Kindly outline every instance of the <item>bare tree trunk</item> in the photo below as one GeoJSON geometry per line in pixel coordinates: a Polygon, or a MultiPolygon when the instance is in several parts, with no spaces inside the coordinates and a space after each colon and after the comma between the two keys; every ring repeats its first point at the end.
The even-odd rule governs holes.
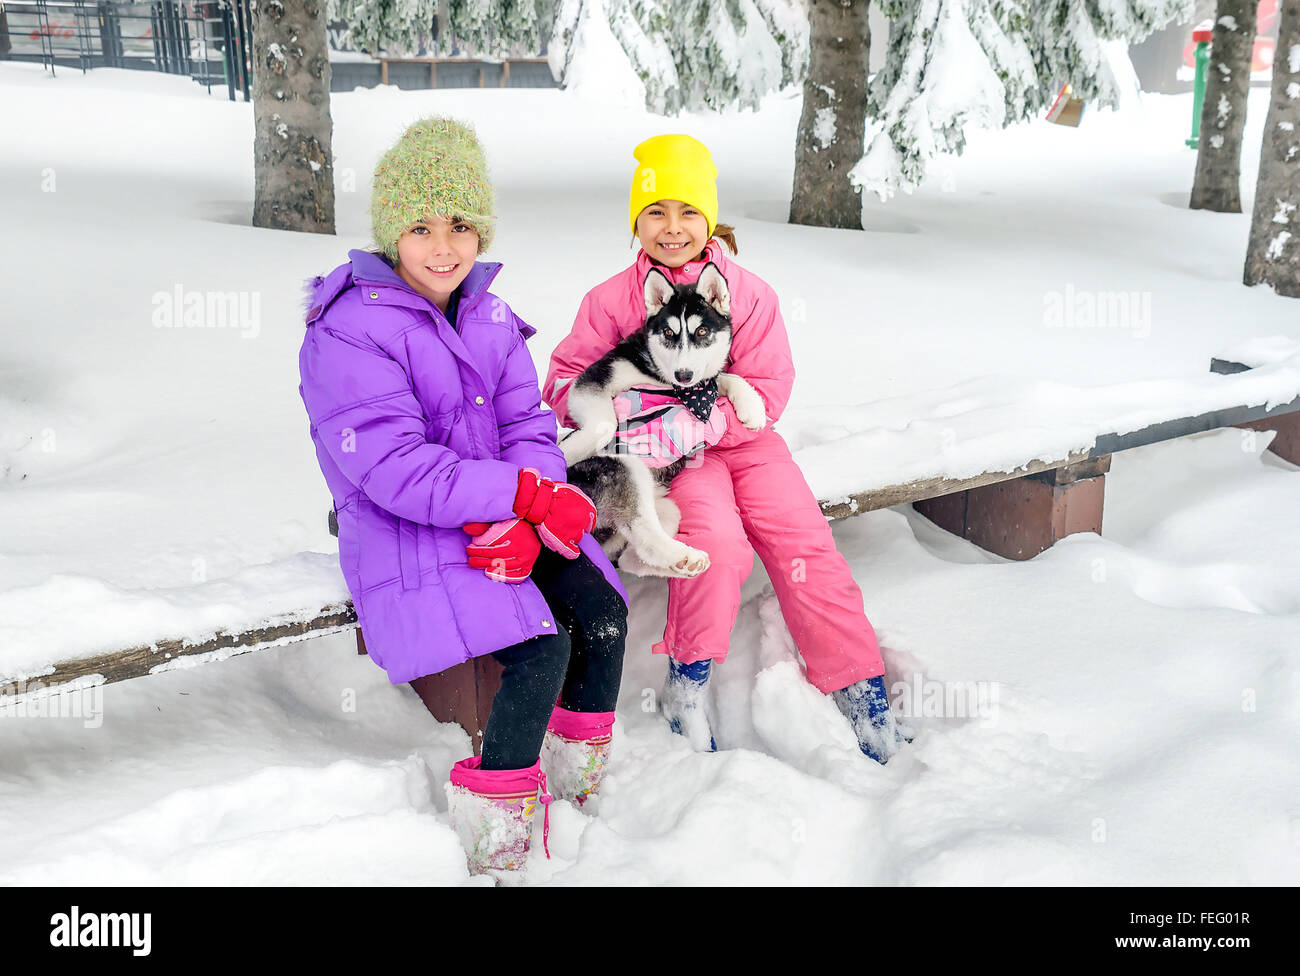
{"type": "Polygon", "coordinates": [[[1240,159],[1256,27],[1256,0],[1218,0],[1204,103],[1202,108],[1196,172],[1189,208],[1236,213],[1241,212],[1240,183],[1240,159]]]}
{"type": "Polygon", "coordinates": [[[332,125],[329,108],[330,77],[324,0],[250,0],[252,27],[252,88],[255,124],[255,194],[253,224],[260,227],[331,234],[335,233],[333,168],[331,147],[332,125]]]}
{"type": "Polygon", "coordinates": [[[1274,62],[1270,104],[1265,123],[1250,236],[1243,278],[1245,284],[1268,283],[1278,294],[1300,298],[1300,0],[1283,0],[1274,62]]]}
{"type": "Polygon", "coordinates": [[[848,173],[864,153],[869,42],[868,0],[809,0],[810,36],[810,60],[804,87],[802,112],[797,135],[794,179],[789,221],[798,224],[855,229],[862,229],[862,194],[849,182],[848,173]]]}

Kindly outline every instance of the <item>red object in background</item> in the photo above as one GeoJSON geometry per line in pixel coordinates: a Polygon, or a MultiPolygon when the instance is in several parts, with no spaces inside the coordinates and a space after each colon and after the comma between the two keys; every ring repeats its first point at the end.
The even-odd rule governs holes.
{"type": "Polygon", "coordinates": [[[60,38],[68,38],[75,37],[75,33],[74,29],[56,24],[36,28],[28,35],[30,40],[39,41],[42,35],[60,38]]]}
{"type": "MultiPolygon", "coordinates": [[[[1256,38],[1253,49],[1251,72],[1269,71],[1273,64],[1276,40],[1273,36],[1266,36],[1276,32],[1280,14],[1280,0],[1259,0],[1257,7],[1257,21],[1256,38]]],[[[1194,54],[1202,25],[1197,25],[1193,32],[1193,40],[1186,45],[1183,51],[1183,61],[1186,66],[1194,69],[1195,63],[1194,54]]],[[[1204,23],[1212,25],[1213,21],[1208,21],[1204,23]]]]}
{"type": "Polygon", "coordinates": [[[1257,9],[1257,34],[1270,34],[1276,31],[1280,17],[1280,0],[1260,0],[1257,9]]]}
{"type": "Polygon", "coordinates": [[[1276,43],[1275,39],[1266,37],[1257,37],[1252,54],[1252,72],[1256,72],[1270,70],[1273,66],[1276,43]]]}

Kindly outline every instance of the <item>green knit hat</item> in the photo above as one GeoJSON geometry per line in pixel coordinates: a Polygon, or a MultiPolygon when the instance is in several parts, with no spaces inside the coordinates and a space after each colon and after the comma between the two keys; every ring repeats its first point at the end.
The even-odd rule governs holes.
{"type": "Polygon", "coordinates": [[[489,180],[486,159],[472,127],[455,119],[434,116],[413,123],[379,161],[372,180],[371,203],[372,231],[375,243],[393,262],[397,261],[397,240],[416,222],[432,215],[462,219],[473,225],[479,236],[478,253],[482,254],[490,244],[495,223],[493,190],[489,180]]]}

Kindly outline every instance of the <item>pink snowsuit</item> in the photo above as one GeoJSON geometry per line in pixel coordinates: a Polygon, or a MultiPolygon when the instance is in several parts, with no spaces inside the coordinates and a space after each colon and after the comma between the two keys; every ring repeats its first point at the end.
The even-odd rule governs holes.
{"type": "Polygon", "coordinates": [[[726,418],[726,433],[674,479],[669,494],[683,513],[677,539],[709,553],[710,568],[694,579],[671,578],[664,638],[651,649],[688,664],[703,659],[725,660],[740,603],[741,586],[752,570],[755,550],[770,575],[785,621],[804,660],[810,682],[824,694],[885,672],[876,636],[865,614],[862,593],[836,546],[828,523],[782,437],[772,427],[789,400],[794,378],[791,350],[774,291],[766,282],[724,257],[720,243],[711,238],[704,255],[676,269],[654,264],[643,249],[634,265],[589,291],[582,301],[572,331],[553,351],[542,394],[564,426],[575,426],[566,411],[570,380],[645,323],[644,282],[651,267],[657,266],[675,283],[694,282],[710,259],[719,267],[730,289],[733,340],[726,371],[747,379],[765,402],[768,425],[756,432],[742,426],[726,396],[716,401],[726,418]]]}

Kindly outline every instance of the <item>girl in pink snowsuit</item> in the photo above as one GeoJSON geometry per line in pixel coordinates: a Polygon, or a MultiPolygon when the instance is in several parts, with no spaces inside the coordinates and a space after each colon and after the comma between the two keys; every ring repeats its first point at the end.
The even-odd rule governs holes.
{"type": "Polygon", "coordinates": [[[670,674],[664,697],[678,698],[669,720],[702,750],[715,747],[701,707],[710,662],[726,660],[743,584],[752,569],[755,551],[769,573],[787,626],[805,662],[808,680],[823,693],[831,693],[854,725],[864,752],[884,763],[900,740],[883,691],[884,664],[856,582],[844,557],[837,551],[828,522],[782,437],[773,428],[788,403],[795,376],[790,346],[774,289],[725,255],[716,233],[736,251],[730,227],[716,225],[716,170],[706,148],[688,135],[664,135],[643,142],[633,153],[640,164],[633,178],[629,220],[643,247],[633,265],[585,294],[571,332],[553,351],[542,394],[564,426],[575,426],[566,411],[570,381],[645,322],[645,277],[655,267],[676,284],[695,282],[710,261],[720,269],[729,289],[733,339],[725,371],[747,379],[763,400],[768,424],[756,431],[743,426],[726,396],[716,400],[727,424],[723,436],[697,456],[673,481],[668,495],[681,509],[678,539],[709,554],[709,569],[694,578],[671,578],[664,636],[651,650],[670,657],[670,674]],[[701,694],[672,695],[695,684],[701,694]]]}

